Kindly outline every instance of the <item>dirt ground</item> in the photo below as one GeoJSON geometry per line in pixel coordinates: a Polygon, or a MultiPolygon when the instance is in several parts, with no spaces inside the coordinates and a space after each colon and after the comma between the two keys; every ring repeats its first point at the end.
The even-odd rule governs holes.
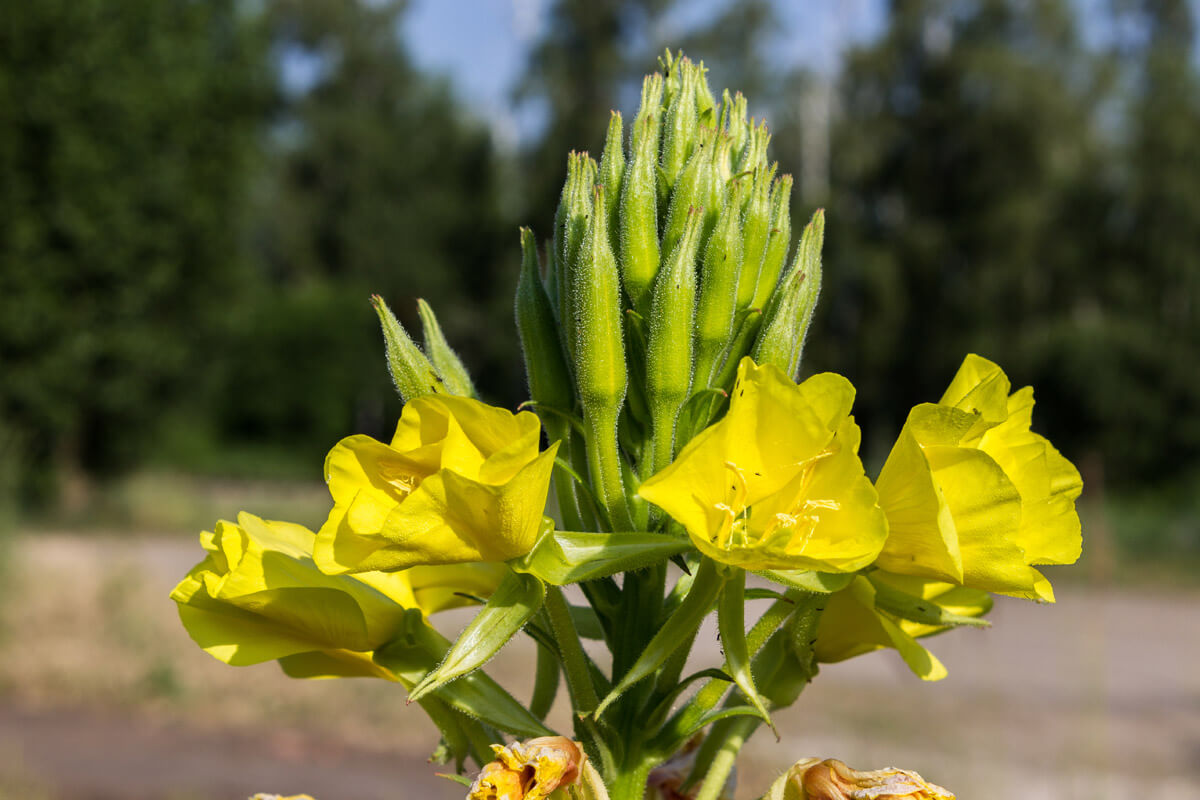
{"type": "MultiPolygon", "coordinates": [[[[8,554],[0,644],[0,797],[33,800],[239,800],[254,792],[308,792],[321,800],[461,799],[462,788],[434,775],[441,768],[426,762],[434,731],[395,687],[372,681],[292,681],[270,665],[235,670],[199,652],[180,627],[166,592],[201,555],[192,537],[117,538],[44,533],[19,538],[8,554]]],[[[789,763],[808,755],[837,757],[858,768],[908,767],[972,800],[1087,800],[1139,798],[1197,800],[1200,790],[1200,592],[1117,589],[1060,583],[1057,606],[999,600],[990,631],[961,630],[928,642],[951,671],[945,682],[926,685],[909,675],[893,652],[877,653],[826,668],[794,708],[778,716],[782,742],[762,733],[743,752],[738,797],[752,799],[789,763]]],[[[522,686],[530,671],[528,648],[520,640],[500,654],[492,671],[505,685],[522,686]]],[[[716,632],[708,632],[698,663],[716,656],[716,632]]]]}

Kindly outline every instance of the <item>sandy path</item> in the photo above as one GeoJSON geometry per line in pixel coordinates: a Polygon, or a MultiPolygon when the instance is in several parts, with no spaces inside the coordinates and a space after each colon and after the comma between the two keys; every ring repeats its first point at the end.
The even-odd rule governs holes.
{"type": "MultiPolygon", "coordinates": [[[[453,785],[440,786],[425,759],[433,734],[420,715],[406,713],[392,688],[372,681],[308,682],[286,680],[271,667],[234,670],[202,656],[183,634],[164,595],[200,554],[189,539],[115,539],[44,535],[22,541],[15,554],[13,584],[24,593],[19,615],[10,603],[0,653],[0,684],[9,699],[0,702],[0,795],[18,779],[43,790],[43,798],[241,798],[251,791],[307,790],[320,799],[462,797],[453,785]]],[[[762,733],[746,749],[739,798],[754,798],[777,771],[803,755],[835,756],[864,769],[892,764],[911,768],[973,800],[1198,799],[1200,781],[1200,593],[1108,590],[1063,584],[1055,607],[1000,599],[989,631],[962,631],[928,641],[951,672],[941,684],[924,684],[909,675],[893,652],[874,654],[826,668],[795,708],[780,715],[781,743],[762,733]]],[[[500,653],[493,674],[518,688],[529,680],[527,647],[513,646],[500,653]]],[[[715,662],[716,640],[712,631],[701,635],[702,648],[715,662]]]]}

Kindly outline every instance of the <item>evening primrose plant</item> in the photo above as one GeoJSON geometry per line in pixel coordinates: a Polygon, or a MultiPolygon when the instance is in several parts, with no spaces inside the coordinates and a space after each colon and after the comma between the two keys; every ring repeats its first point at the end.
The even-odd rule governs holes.
{"type": "MultiPolygon", "coordinates": [[[[544,240],[522,228],[523,261],[514,304],[531,397],[517,413],[484,404],[428,305],[420,303],[425,347],[418,346],[380,297],[372,298],[383,328],[389,370],[405,405],[390,442],[354,435],[334,445],[324,465],[333,508],[318,531],[243,514],[200,536],[207,555],[172,592],[187,632],[211,655],[234,666],[275,660],[292,677],[373,677],[400,684],[442,732],[436,758],[453,765],[470,800],[730,798],[738,752],[760,727],[778,731],[776,720],[826,664],[889,647],[923,680],[940,680],[947,671],[921,640],[953,628],[985,626],[993,592],[1049,603],[1055,596],[1039,565],[1073,563],[1080,555],[1079,474],[1031,425],[1032,389],[1013,390],[999,366],[969,354],[939,400],[913,408],[881,472],[873,481],[864,471],[851,382],[830,372],[795,381],[821,281],[824,217],[818,209],[792,246],[791,179],[768,160],[769,130],[750,118],[741,94],[712,95],[703,66],[667,52],[660,73],[647,77],[632,126],[614,111],[601,158],[571,152],[553,229],[544,240]],[[537,654],[530,686],[504,687],[487,673],[490,659],[514,638],[537,654]],[[479,608],[465,628],[449,638],[438,630],[438,611],[471,604],[479,608]],[[715,613],[721,648],[695,646],[703,623],[715,613]],[[560,730],[548,715],[561,692],[573,712],[560,730]]],[[[904,770],[857,771],[833,760],[802,759],[783,777],[762,776],[760,790],[769,798],[945,798],[952,794],[904,770]]]]}

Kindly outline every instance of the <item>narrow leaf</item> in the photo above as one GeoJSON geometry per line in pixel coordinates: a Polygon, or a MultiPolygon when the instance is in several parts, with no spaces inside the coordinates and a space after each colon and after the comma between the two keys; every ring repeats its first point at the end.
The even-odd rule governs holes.
{"type": "Polygon", "coordinates": [[[744,611],[745,601],[745,571],[738,569],[725,583],[718,602],[718,626],[729,672],[743,695],[778,737],[778,733],[774,726],[766,707],[755,686],[750,663],[750,657],[746,640],[744,611]]]}
{"type": "Polygon", "coordinates": [[[545,588],[541,581],[531,575],[509,572],[481,610],[460,636],[436,670],[427,675],[410,693],[409,700],[414,701],[483,665],[516,635],[541,606],[545,595],[545,588]]]}
{"type": "Polygon", "coordinates": [[[690,590],[678,608],[669,616],[649,643],[642,654],[596,709],[595,716],[599,717],[603,710],[636,683],[654,672],[685,642],[689,642],[705,617],[710,612],[724,581],[717,573],[715,565],[706,558],[702,563],[690,590]]]}
{"type": "Polygon", "coordinates": [[[991,623],[981,618],[953,613],[939,605],[934,601],[908,594],[884,583],[872,581],[875,591],[875,604],[878,609],[889,612],[903,619],[927,625],[942,626],[963,626],[990,627],[991,623]]]}

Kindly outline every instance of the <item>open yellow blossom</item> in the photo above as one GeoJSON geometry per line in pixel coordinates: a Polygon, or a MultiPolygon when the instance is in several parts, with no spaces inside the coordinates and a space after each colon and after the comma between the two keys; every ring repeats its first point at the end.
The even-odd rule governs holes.
{"type": "Polygon", "coordinates": [[[467,800],[544,800],[559,788],[573,785],[579,778],[585,757],[579,744],[561,736],[535,738],[507,746],[491,745],[497,759],[485,765],[468,792],[467,800]]]}
{"type": "Polygon", "coordinates": [[[1081,553],[1080,525],[1074,503],[1083,488],[1078,471],[1048,441],[1030,430],[1033,401],[1032,388],[1026,387],[1010,395],[1010,382],[997,364],[969,354],[940,402],[914,407],[876,483],[891,531],[877,564],[884,569],[1031,599],[1054,601],[1051,585],[1034,565],[1074,563],[1081,553]]]}
{"type": "Polygon", "coordinates": [[[926,781],[916,772],[894,768],[866,771],[854,770],[839,760],[808,758],[797,762],[767,793],[764,800],[955,800],[955,795],[941,787],[926,781]]]}
{"type": "Polygon", "coordinates": [[[900,592],[912,598],[919,598],[944,611],[964,617],[980,617],[992,608],[992,599],[986,592],[945,583],[891,574],[875,569],[866,576],[857,576],[848,587],[830,595],[819,621],[813,651],[818,661],[826,663],[838,662],[883,648],[895,648],[913,672],[924,680],[935,681],[946,677],[948,671],[934,655],[916,640],[946,630],[951,626],[920,623],[902,618],[881,607],[877,599],[880,590],[900,592]]]}
{"type": "Polygon", "coordinates": [[[659,506],[685,527],[698,550],[717,561],[751,570],[786,570],[853,571],[872,563],[886,536],[886,522],[857,453],[861,433],[849,414],[855,391],[846,378],[830,373],[819,374],[797,385],[774,365],[757,366],[748,357],[741,362],[726,416],[693,439],[670,465],[642,484],[638,494],[659,506]]]}
{"type": "Polygon", "coordinates": [[[407,608],[429,613],[471,602],[448,591],[450,584],[463,587],[460,591],[488,595],[500,581],[504,567],[497,565],[469,565],[423,568],[402,573],[374,572],[335,576],[322,573],[311,560],[315,534],[298,524],[264,520],[243,511],[236,523],[220,521],[213,532],[201,533],[201,544],[209,553],[172,591],[184,626],[196,643],[216,658],[235,667],[278,659],[286,672],[296,677],[392,677],[372,661],[371,652],[393,639],[403,628],[407,608]]]}
{"type": "Polygon", "coordinates": [[[433,395],[413,399],[405,407],[390,445],[360,434],[340,441],[326,457],[325,473],[335,505],[318,534],[314,556],[321,569],[331,574],[376,570],[402,570],[413,566],[507,560],[528,553],[537,539],[557,444],[539,454],[540,427],[536,416],[526,411],[516,415],[469,398],[433,395]]]}

